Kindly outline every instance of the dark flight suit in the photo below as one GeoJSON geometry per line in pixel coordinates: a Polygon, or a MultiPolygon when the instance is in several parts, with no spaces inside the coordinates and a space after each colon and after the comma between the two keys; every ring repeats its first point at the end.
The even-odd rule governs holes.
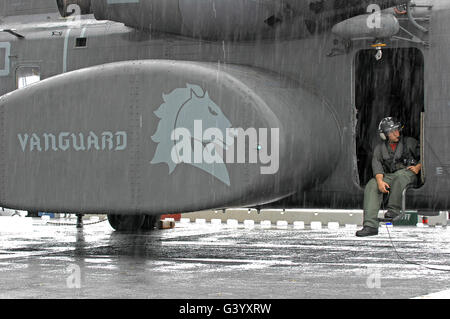
{"type": "MultiPolygon", "coordinates": [[[[390,187],[389,200],[386,209],[396,213],[400,213],[402,201],[402,193],[408,184],[416,184],[418,179],[416,174],[410,170],[405,169],[409,166],[414,166],[420,163],[420,148],[418,142],[414,138],[408,137],[401,137],[397,147],[394,152],[389,145],[389,142],[384,142],[379,144],[375,147],[372,162],[373,175],[384,174],[383,179],[390,187]],[[404,159],[413,159],[417,162],[413,165],[405,165],[404,159]]],[[[383,193],[379,191],[376,179],[372,178],[365,187],[363,209],[364,207],[364,221],[363,225],[378,228],[379,226],[378,215],[383,199],[383,193]]]]}

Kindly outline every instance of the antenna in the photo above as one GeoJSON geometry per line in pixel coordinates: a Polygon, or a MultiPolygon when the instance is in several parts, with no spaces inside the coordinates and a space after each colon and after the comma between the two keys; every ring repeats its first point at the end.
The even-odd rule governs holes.
{"type": "Polygon", "coordinates": [[[5,32],[10,34],[20,39],[24,39],[26,37],[16,32],[18,30],[14,29],[0,29],[0,32],[5,32]]]}

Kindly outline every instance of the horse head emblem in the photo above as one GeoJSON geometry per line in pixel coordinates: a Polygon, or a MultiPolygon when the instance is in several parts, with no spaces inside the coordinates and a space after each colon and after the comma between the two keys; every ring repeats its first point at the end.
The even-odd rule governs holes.
{"type": "Polygon", "coordinates": [[[227,134],[232,135],[230,122],[219,107],[200,86],[187,84],[185,88],[178,88],[163,97],[164,103],[154,112],[160,120],[156,132],[152,137],[153,142],[158,143],[155,154],[151,162],[152,164],[165,163],[169,166],[169,175],[173,172],[177,165],[183,162],[198,168],[210,174],[229,186],[230,182],[228,171],[223,160],[223,152],[234,143],[234,139],[226,138],[227,134]]]}

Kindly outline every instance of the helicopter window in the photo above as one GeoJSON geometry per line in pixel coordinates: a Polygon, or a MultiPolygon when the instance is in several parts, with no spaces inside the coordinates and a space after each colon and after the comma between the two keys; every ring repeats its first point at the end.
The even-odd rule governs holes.
{"type": "Polygon", "coordinates": [[[87,45],[87,38],[83,37],[79,38],[76,38],[76,42],[75,47],[78,48],[86,47],[87,45]]]}
{"type": "Polygon", "coordinates": [[[4,48],[0,48],[0,70],[4,70],[6,65],[6,49],[4,48]]]}
{"type": "Polygon", "coordinates": [[[20,66],[22,67],[18,67],[16,71],[17,87],[19,89],[40,81],[40,68],[36,66],[20,66]]]}
{"type": "Polygon", "coordinates": [[[9,66],[10,44],[8,43],[0,42],[0,76],[4,76],[9,75],[9,66]]]}
{"type": "Polygon", "coordinates": [[[377,129],[379,123],[384,117],[391,116],[398,118],[404,126],[403,134],[414,138],[419,141],[421,140],[421,115],[424,111],[424,58],[422,52],[415,48],[383,49],[383,58],[379,62],[375,59],[373,50],[362,50],[356,54],[355,65],[355,104],[357,111],[356,142],[356,151],[360,186],[364,186],[373,176],[371,164],[373,149],[381,140],[378,135],[377,129]]]}

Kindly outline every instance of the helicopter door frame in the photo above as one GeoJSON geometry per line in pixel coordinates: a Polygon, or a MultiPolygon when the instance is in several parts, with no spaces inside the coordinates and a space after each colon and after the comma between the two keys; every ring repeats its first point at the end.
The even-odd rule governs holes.
{"type": "Polygon", "coordinates": [[[387,62],[385,66],[379,63],[372,63],[372,49],[361,49],[354,52],[352,68],[352,98],[355,109],[354,137],[356,172],[355,180],[362,188],[371,177],[370,152],[378,141],[376,131],[379,120],[388,115],[403,119],[410,128],[408,134],[419,141],[421,154],[422,165],[421,180],[423,185],[425,184],[424,145],[424,117],[427,110],[426,106],[425,67],[426,62],[424,52],[418,48],[412,47],[387,48],[386,53],[387,62]],[[410,78],[417,80],[420,85],[413,86],[412,81],[407,82],[410,86],[404,86],[404,91],[398,91],[398,87],[394,85],[402,74],[394,71],[402,67],[407,67],[411,74],[410,78]],[[375,91],[377,83],[381,83],[384,78],[387,83],[386,92],[377,92],[377,94],[369,94],[375,91]],[[378,77],[373,77],[377,68],[381,73],[378,77]],[[386,74],[390,75],[392,73],[395,78],[386,79],[386,74]],[[371,121],[374,114],[378,117],[378,121],[371,121]],[[370,129],[364,129],[364,125],[370,124],[370,129]],[[419,99],[414,99],[414,92],[419,99]],[[407,101],[415,101],[418,103],[411,103],[407,101]],[[387,70],[382,74],[383,69],[387,70]]]}
{"type": "Polygon", "coordinates": [[[426,175],[425,166],[426,168],[425,161],[425,156],[424,152],[425,146],[425,134],[424,130],[425,128],[424,124],[425,118],[425,112],[421,112],[420,117],[420,142],[419,140],[420,148],[420,157],[422,164],[422,168],[420,173],[421,181],[422,185],[425,184],[426,179],[426,175]]]}

